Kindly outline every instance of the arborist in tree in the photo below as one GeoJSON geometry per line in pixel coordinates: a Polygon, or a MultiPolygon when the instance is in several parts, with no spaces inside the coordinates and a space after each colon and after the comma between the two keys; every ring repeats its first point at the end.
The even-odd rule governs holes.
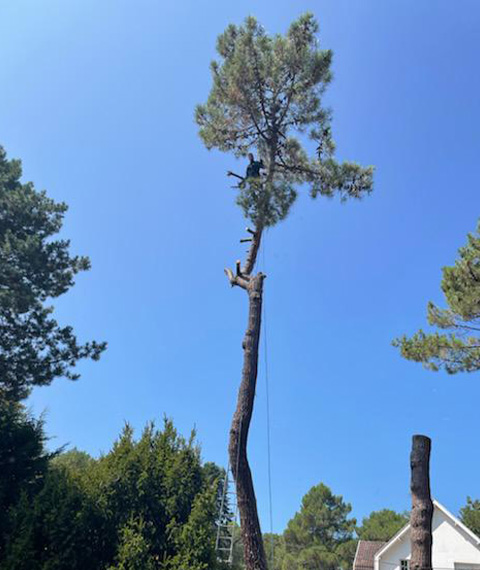
{"type": "Polygon", "coordinates": [[[261,177],[261,170],[265,168],[264,165],[263,160],[256,161],[253,154],[250,153],[248,154],[249,164],[247,167],[245,176],[243,177],[231,171],[226,172],[228,176],[233,176],[237,178],[241,181],[238,186],[240,188],[244,188],[246,182],[258,182],[261,177]]]}

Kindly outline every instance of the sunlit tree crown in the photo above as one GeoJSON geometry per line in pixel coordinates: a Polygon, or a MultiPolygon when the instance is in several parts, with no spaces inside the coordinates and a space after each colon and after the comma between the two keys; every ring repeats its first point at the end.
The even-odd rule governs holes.
{"type": "Polygon", "coordinates": [[[242,26],[230,25],[217,39],[217,51],[221,60],[211,62],[213,85],[206,104],[196,106],[196,120],[200,127],[200,134],[208,149],[216,148],[242,156],[255,148],[264,162],[267,173],[261,192],[256,184],[247,184],[240,192],[238,202],[248,218],[263,225],[273,225],[287,216],[296,196],[296,186],[306,184],[313,198],[319,194],[330,197],[338,193],[341,199],[358,198],[371,191],[373,167],[364,168],[353,162],[337,163],[334,158],[335,146],[331,134],[331,111],[322,105],[322,96],[332,77],[331,70],[332,51],[320,49],[317,37],[318,25],[312,14],[307,13],[292,23],[285,35],[268,35],[254,17],[248,17],[242,26]],[[310,157],[303,143],[307,137],[315,142],[316,152],[310,157]]]}

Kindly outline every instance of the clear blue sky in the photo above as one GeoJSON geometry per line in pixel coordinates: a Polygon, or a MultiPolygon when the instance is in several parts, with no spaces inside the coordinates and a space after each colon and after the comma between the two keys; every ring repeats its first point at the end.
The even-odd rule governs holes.
{"type": "MultiPolygon", "coordinates": [[[[352,504],[357,518],[384,507],[401,510],[409,508],[409,452],[412,433],[425,433],[433,438],[432,481],[434,495],[456,513],[468,494],[480,498],[478,435],[479,375],[436,375],[401,359],[390,339],[424,325],[427,300],[441,301],[441,267],[452,263],[468,231],[473,231],[480,213],[478,165],[480,150],[479,62],[480,6],[479,1],[287,0],[252,2],[128,0],[4,0],[0,5],[0,141],[11,156],[23,159],[25,179],[70,205],[63,234],[71,238],[73,251],[91,256],[93,270],[80,276],[75,287],[57,303],[59,321],[73,324],[81,339],[109,340],[109,349],[100,362],[81,364],[82,379],[75,384],[62,379],[34,393],[29,402],[36,414],[47,409],[47,428],[54,446],[68,444],[95,454],[108,450],[127,419],[139,430],[148,420],[169,415],[183,434],[196,426],[205,459],[225,465],[228,428],[240,377],[241,341],[246,321],[246,295],[228,286],[222,269],[240,256],[244,222],[224,173],[230,168],[243,169],[233,158],[203,149],[193,118],[194,104],[204,101],[210,88],[209,63],[214,56],[215,38],[228,25],[254,13],[270,32],[284,32],[292,19],[309,9],[320,19],[322,46],[334,50],[334,80],[326,100],[333,108],[338,157],[376,165],[375,192],[363,202],[346,204],[301,196],[289,219],[268,233],[266,245],[266,292],[271,399],[274,530],[281,531],[310,487],[322,481],[352,504]]],[[[249,448],[264,529],[269,531],[266,455],[265,378],[261,370],[249,448]]]]}

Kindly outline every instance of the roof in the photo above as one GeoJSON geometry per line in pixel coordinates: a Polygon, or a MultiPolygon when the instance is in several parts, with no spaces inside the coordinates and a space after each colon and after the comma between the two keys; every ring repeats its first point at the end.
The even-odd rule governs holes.
{"type": "MultiPolygon", "coordinates": [[[[378,559],[398,541],[403,539],[410,532],[410,522],[403,527],[387,542],[359,540],[353,564],[353,570],[375,570],[375,560],[378,568],[378,559]]],[[[476,547],[480,549],[480,538],[476,535],[442,505],[438,501],[433,500],[434,508],[443,513],[446,518],[449,519],[453,526],[463,533],[476,547]]]]}
{"type": "Polygon", "coordinates": [[[360,540],[358,543],[353,565],[353,570],[374,570],[374,560],[375,554],[387,543],[379,541],[372,541],[360,540]]]}
{"type": "MultiPolygon", "coordinates": [[[[462,531],[477,548],[480,548],[480,538],[476,535],[440,503],[434,499],[433,501],[434,509],[436,509],[443,513],[447,519],[449,519],[454,527],[462,531]]],[[[399,540],[401,540],[410,530],[410,523],[407,523],[403,528],[378,550],[374,555],[374,559],[377,559],[385,553],[392,546],[399,540]]]]}

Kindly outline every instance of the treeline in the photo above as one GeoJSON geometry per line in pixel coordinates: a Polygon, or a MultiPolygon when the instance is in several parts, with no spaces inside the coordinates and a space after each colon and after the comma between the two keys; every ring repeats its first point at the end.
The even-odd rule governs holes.
{"type": "Polygon", "coordinates": [[[165,421],[161,430],[150,423],[136,441],[131,427],[127,425],[109,452],[97,459],[77,450],[50,454],[45,450],[42,421],[31,418],[22,406],[2,403],[0,458],[2,468],[0,474],[0,567],[5,570],[95,569],[150,570],[159,568],[171,570],[217,568],[215,558],[215,522],[217,514],[217,498],[222,472],[212,464],[202,464],[194,434],[187,440],[178,434],[171,421],[165,421]]]}
{"type": "MultiPolygon", "coordinates": [[[[381,541],[385,542],[391,539],[409,520],[408,512],[399,513],[389,509],[374,511],[357,526],[356,519],[348,517],[352,509],[350,504],[344,502],[342,496],[336,496],[324,483],[312,487],[302,500],[301,508],[289,522],[283,534],[264,535],[265,547],[268,554],[270,570],[348,570],[352,568],[354,556],[359,540],[381,541]]],[[[460,510],[460,520],[480,537],[480,501],[467,498],[467,504],[460,510]]]]}
{"type": "MultiPolygon", "coordinates": [[[[0,430],[0,569],[9,570],[225,570],[226,566],[217,561],[215,549],[216,528],[224,471],[213,463],[202,463],[199,447],[194,433],[187,439],[178,434],[171,421],[166,419],[160,429],[150,422],[136,439],[131,427],[127,424],[107,454],[95,459],[83,451],[47,452],[43,420],[33,418],[21,404],[6,403],[4,399],[1,405],[0,430]]],[[[386,509],[372,513],[359,524],[350,515],[353,507],[321,482],[309,490],[302,500],[299,511],[293,516],[282,534],[264,535],[270,570],[347,570],[351,568],[358,539],[388,541],[408,520],[408,514],[386,509]]],[[[476,533],[480,533],[480,502],[469,499],[461,512],[461,520],[476,533]]],[[[242,551],[238,532],[232,570],[243,570],[242,551]]]]}

